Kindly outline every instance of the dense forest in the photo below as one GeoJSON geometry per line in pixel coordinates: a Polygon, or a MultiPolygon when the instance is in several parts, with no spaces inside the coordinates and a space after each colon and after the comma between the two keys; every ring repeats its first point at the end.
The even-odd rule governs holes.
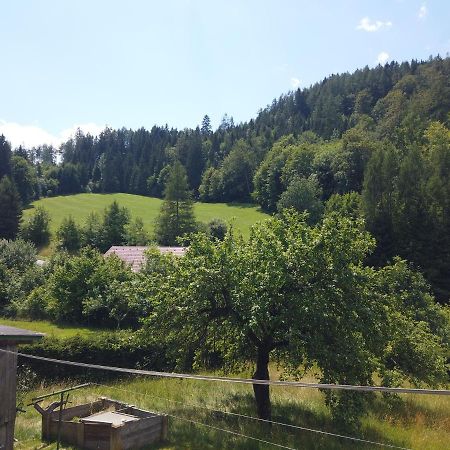
{"type": "MultiPolygon", "coordinates": [[[[315,224],[326,210],[338,210],[347,214],[364,218],[367,228],[377,240],[377,248],[368,263],[380,266],[399,254],[423,272],[440,302],[447,302],[450,294],[450,118],[450,58],[434,57],[427,61],[395,62],[342,74],[332,75],[306,89],[298,89],[276,99],[247,123],[237,124],[226,114],[217,130],[213,131],[207,114],[198,128],[179,130],[155,126],[150,129],[105,129],[97,138],[79,131],[57,149],[46,145],[30,149],[20,148],[12,149],[4,137],[0,135],[0,178],[6,175],[12,178],[23,205],[42,196],[62,195],[83,192],[122,192],[161,197],[172,165],[179,160],[186,170],[188,185],[196,199],[207,202],[256,202],[267,212],[276,212],[289,207],[309,211],[309,222],[315,224]]],[[[4,183],[3,191],[13,189],[4,183]]]]}

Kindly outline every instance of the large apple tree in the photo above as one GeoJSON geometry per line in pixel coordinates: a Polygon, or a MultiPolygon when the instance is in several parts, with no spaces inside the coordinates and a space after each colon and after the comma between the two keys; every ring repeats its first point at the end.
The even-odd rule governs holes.
{"type": "MultiPolygon", "coordinates": [[[[414,382],[440,383],[446,377],[444,352],[448,322],[440,308],[435,304],[421,275],[410,271],[405,261],[396,260],[393,265],[379,269],[364,265],[365,258],[374,247],[374,241],[364,229],[363,223],[331,214],[315,227],[308,226],[305,215],[288,211],[254,226],[247,241],[229,231],[223,241],[213,240],[200,233],[193,238],[185,257],[173,260],[171,270],[165,270],[156,295],[154,315],[147,320],[152,332],[171,342],[181,367],[189,359],[201,365],[207,356],[215,355],[225,369],[232,370],[250,363],[254,368],[253,379],[269,379],[269,362],[274,359],[291,375],[300,374],[299,369],[318,368],[321,383],[372,384],[375,373],[381,375],[386,383],[397,383],[404,378],[414,382]]],[[[361,412],[365,396],[358,393],[327,394],[327,400],[335,414],[351,421],[361,412]]],[[[269,386],[253,385],[257,411],[260,418],[269,419],[271,415],[269,386]]]]}

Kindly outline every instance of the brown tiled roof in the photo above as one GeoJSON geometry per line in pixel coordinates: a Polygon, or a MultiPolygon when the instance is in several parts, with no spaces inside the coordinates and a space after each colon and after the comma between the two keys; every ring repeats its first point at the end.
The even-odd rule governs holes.
{"type": "MultiPolygon", "coordinates": [[[[135,272],[139,272],[145,261],[145,251],[152,247],[144,246],[112,246],[104,255],[105,257],[110,255],[114,253],[123,261],[131,266],[131,269],[135,272]]],[[[163,254],[168,254],[170,253],[176,256],[184,256],[186,249],[185,247],[155,247],[163,254]]]]}

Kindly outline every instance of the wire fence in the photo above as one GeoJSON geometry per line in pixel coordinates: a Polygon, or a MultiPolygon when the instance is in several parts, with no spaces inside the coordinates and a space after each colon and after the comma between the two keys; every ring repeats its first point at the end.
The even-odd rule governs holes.
{"type": "MultiPolygon", "coordinates": [[[[242,378],[236,378],[163,372],[107,366],[48,358],[0,349],[0,352],[11,353],[24,358],[50,363],[76,366],[89,369],[108,371],[125,374],[151,377],[194,380],[239,384],[251,384],[300,388],[355,391],[406,394],[450,395],[450,390],[440,389],[396,388],[382,386],[367,386],[309,383],[292,381],[261,380],[242,378]]],[[[387,443],[311,428],[295,425],[273,420],[263,419],[249,415],[215,409],[193,403],[183,402],[152,394],[142,393],[100,383],[90,383],[95,386],[119,391],[129,396],[138,396],[168,401],[184,407],[198,408],[213,413],[268,425],[273,425],[293,430],[302,431],[328,437],[370,446],[407,450],[408,448],[387,443]]],[[[208,424],[165,411],[159,411],[174,419],[191,423],[203,427],[225,433],[239,438],[246,439],[270,446],[292,450],[296,448],[242,433],[208,424]]]]}
{"type": "Polygon", "coordinates": [[[0,349],[0,351],[12,353],[26,358],[48,362],[67,365],[82,367],[90,369],[111,371],[121,373],[166,378],[189,379],[194,380],[244,384],[274,386],[285,386],[302,388],[310,388],[326,390],[342,390],[366,392],[379,392],[397,394],[412,394],[435,395],[450,395],[450,390],[444,389],[431,389],[409,388],[378,386],[351,385],[333,384],[309,383],[293,381],[286,381],[225,377],[198,375],[155,371],[117,367],[61,360],[15,352],[0,349]]]}

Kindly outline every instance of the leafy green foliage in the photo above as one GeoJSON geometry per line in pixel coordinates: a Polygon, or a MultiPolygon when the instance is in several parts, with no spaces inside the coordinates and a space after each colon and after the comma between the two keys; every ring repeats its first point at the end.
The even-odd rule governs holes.
{"type": "Polygon", "coordinates": [[[97,212],[93,211],[87,216],[82,232],[82,246],[89,246],[95,248],[101,248],[102,244],[102,224],[100,216],[97,212]]]}
{"type": "Polygon", "coordinates": [[[320,219],[323,212],[323,204],[320,199],[321,195],[321,189],[315,176],[311,176],[308,178],[294,178],[283,193],[280,198],[277,204],[278,211],[282,211],[285,209],[293,208],[300,212],[308,211],[308,222],[315,225],[320,219]]]}
{"type": "Polygon", "coordinates": [[[22,303],[31,291],[43,282],[44,278],[42,269],[36,265],[36,249],[31,243],[19,239],[14,241],[0,240],[0,311],[4,314],[14,314],[19,310],[22,303]]]}
{"type": "MultiPolygon", "coordinates": [[[[135,300],[140,290],[132,288],[133,273],[121,260],[114,256],[104,258],[98,251],[91,249],[83,249],[79,255],[59,259],[53,267],[45,286],[40,294],[44,298],[45,308],[49,318],[58,322],[101,325],[105,326],[114,325],[118,327],[124,323],[136,325],[138,317],[142,312],[138,305],[133,305],[141,300],[135,300]]],[[[144,299],[141,303],[146,304],[144,299]]],[[[138,298],[142,299],[143,295],[138,298]]]]}
{"type": "Polygon", "coordinates": [[[23,157],[14,154],[11,159],[11,169],[12,177],[17,187],[23,204],[27,204],[36,196],[37,180],[35,170],[32,164],[23,157]]]}
{"type": "Polygon", "coordinates": [[[325,205],[325,214],[330,214],[335,213],[345,217],[356,219],[362,217],[361,202],[361,195],[355,192],[351,192],[346,194],[335,194],[330,197],[327,201],[325,205]]]}
{"type": "Polygon", "coordinates": [[[36,260],[36,249],[30,242],[26,242],[22,240],[10,240],[0,239],[0,264],[4,265],[8,269],[14,269],[20,272],[25,270],[29,267],[34,265],[36,260]]]}
{"type": "Polygon", "coordinates": [[[20,236],[25,240],[27,240],[39,247],[46,245],[50,239],[50,231],[49,227],[50,221],[50,216],[47,210],[42,207],[38,206],[32,215],[28,217],[26,221],[21,225],[20,230],[20,236]]]}
{"type": "MultiPolygon", "coordinates": [[[[289,373],[297,374],[299,368],[315,365],[321,370],[321,381],[328,383],[372,384],[375,371],[392,368],[389,358],[395,344],[421,365],[415,366],[401,359],[397,363],[395,370],[414,381],[440,382],[446,377],[443,351],[445,318],[430,297],[420,276],[414,275],[403,262],[378,270],[363,265],[363,261],[374,246],[374,241],[367,233],[361,231],[362,223],[333,215],[324,218],[323,223],[311,229],[306,223],[304,216],[289,212],[253,227],[249,242],[244,241],[228,233],[224,241],[212,241],[200,233],[193,239],[185,257],[171,262],[169,276],[164,276],[156,296],[156,310],[147,323],[151,330],[158,333],[158,338],[170,342],[181,367],[193,357],[196,364],[201,364],[208,352],[215,352],[228,370],[252,360],[256,366],[254,378],[268,378],[268,362],[273,357],[289,373]],[[402,294],[402,277],[418,280],[412,293],[402,294]],[[411,314],[409,303],[412,297],[420,303],[423,313],[419,318],[411,314]],[[390,273],[389,285],[382,284],[386,273],[390,273]],[[428,353],[421,351],[428,345],[434,350],[428,353]],[[441,323],[440,329],[432,323],[441,323]]],[[[354,395],[340,394],[326,397],[345,425],[355,424],[355,418],[363,409],[365,400],[356,400],[354,395]]],[[[270,403],[268,390],[255,387],[255,395],[259,417],[270,417],[270,403]]]]}
{"type": "Polygon", "coordinates": [[[136,219],[129,224],[126,229],[126,241],[128,245],[137,246],[144,246],[149,244],[150,238],[149,233],[145,230],[143,221],[140,217],[136,217],[136,219]]]}
{"type": "Polygon", "coordinates": [[[283,138],[274,145],[256,171],[254,178],[254,188],[253,197],[266,211],[275,211],[277,202],[285,186],[281,179],[283,170],[289,155],[290,147],[295,141],[292,135],[283,138]]]}
{"type": "Polygon", "coordinates": [[[449,188],[450,132],[443,124],[434,121],[426,130],[424,136],[425,140],[423,145],[414,144],[402,152],[390,145],[385,145],[374,152],[367,166],[362,195],[362,205],[368,228],[376,237],[378,244],[372,261],[379,265],[397,255],[404,257],[416,265],[424,274],[432,286],[440,302],[447,302],[450,296],[450,286],[447,275],[450,264],[448,250],[450,243],[448,236],[450,232],[449,219],[450,211],[448,199],[449,188]]]}
{"type": "Polygon", "coordinates": [[[223,195],[223,200],[228,201],[249,201],[253,188],[253,176],[256,165],[255,158],[248,144],[243,140],[238,140],[232,148],[229,154],[224,160],[221,167],[221,172],[223,195]]]}
{"type": "MultiPolygon", "coordinates": [[[[139,332],[131,332],[127,330],[110,332],[104,331],[93,333],[87,336],[79,335],[68,338],[45,337],[41,342],[23,347],[24,352],[38,356],[76,361],[120,367],[151,367],[157,370],[169,370],[173,369],[173,363],[166,358],[165,347],[139,332]]],[[[71,378],[96,380],[105,378],[105,373],[96,371],[87,372],[84,368],[60,365],[55,366],[31,360],[26,362],[33,372],[41,378],[54,380],[71,378]]],[[[114,373],[109,375],[114,378],[114,373]]]]}
{"type": "Polygon", "coordinates": [[[109,249],[112,245],[122,245],[126,243],[126,227],[130,220],[130,213],[126,208],[122,207],[114,200],[113,203],[105,210],[102,225],[102,236],[100,250],[104,252],[109,249]]]}
{"type": "Polygon", "coordinates": [[[77,252],[81,247],[82,238],[82,234],[80,229],[75,222],[71,215],[70,217],[65,218],[57,232],[57,237],[58,241],[57,245],[58,249],[68,251],[66,252],[72,253],[77,252]]]}
{"type": "Polygon", "coordinates": [[[224,239],[227,233],[227,228],[228,230],[227,224],[222,220],[217,218],[212,220],[206,224],[207,229],[207,233],[213,238],[217,239],[222,240],[224,239]]]}

